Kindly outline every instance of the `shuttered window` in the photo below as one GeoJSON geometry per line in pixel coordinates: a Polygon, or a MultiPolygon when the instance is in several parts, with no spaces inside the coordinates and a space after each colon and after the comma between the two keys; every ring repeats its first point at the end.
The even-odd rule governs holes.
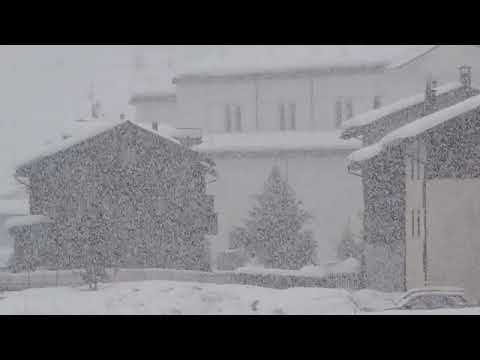
{"type": "Polygon", "coordinates": [[[290,130],[296,130],[296,104],[292,103],[289,105],[290,113],[290,130]]]}
{"type": "Polygon", "coordinates": [[[341,128],[343,120],[343,108],[342,99],[337,99],[335,103],[335,126],[337,129],[341,128]]]}
{"type": "Polygon", "coordinates": [[[279,107],[279,127],[280,131],[285,131],[286,129],[286,117],[285,104],[280,104],[279,107]]]}
{"type": "Polygon", "coordinates": [[[346,98],[345,104],[346,114],[346,118],[347,120],[353,118],[354,114],[354,109],[353,100],[352,98],[348,98],[347,100],[346,98]]]}
{"type": "Polygon", "coordinates": [[[242,111],[241,106],[237,105],[226,105],[225,110],[225,132],[243,132],[243,126],[242,111]]]}
{"type": "Polygon", "coordinates": [[[231,113],[230,109],[231,110],[229,105],[228,104],[225,108],[225,131],[228,132],[232,132],[232,126],[231,113]]]}
{"type": "Polygon", "coordinates": [[[235,106],[235,130],[238,132],[242,132],[242,114],[240,106],[235,106]]]}

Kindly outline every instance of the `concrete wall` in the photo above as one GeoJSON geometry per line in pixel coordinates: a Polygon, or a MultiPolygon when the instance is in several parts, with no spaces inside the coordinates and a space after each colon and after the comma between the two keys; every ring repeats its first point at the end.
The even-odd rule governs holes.
{"type": "Polygon", "coordinates": [[[344,154],[319,154],[298,152],[286,154],[247,154],[243,156],[227,155],[216,155],[215,159],[219,176],[217,181],[209,185],[208,191],[215,196],[215,208],[219,215],[219,234],[211,239],[212,249],[214,254],[227,249],[229,242],[229,234],[234,227],[242,225],[254,203],[253,195],[259,194],[274,165],[278,165],[283,175],[294,189],[299,200],[303,202],[304,208],[311,212],[315,219],[307,226],[314,231],[314,235],[319,245],[318,250],[319,262],[323,263],[335,260],[337,247],[343,230],[348,221],[348,217],[357,212],[362,207],[361,185],[360,178],[349,175],[345,169],[344,154]]]}
{"type": "Polygon", "coordinates": [[[428,259],[428,284],[432,286],[450,286],[465,287],[468,294],[480,299],[480,221],[480,179],[468,179],[462,180],[446,179],[444,180],[432,180],[427,182],[427,205],[428,245],[427,249],[428,259]]]}

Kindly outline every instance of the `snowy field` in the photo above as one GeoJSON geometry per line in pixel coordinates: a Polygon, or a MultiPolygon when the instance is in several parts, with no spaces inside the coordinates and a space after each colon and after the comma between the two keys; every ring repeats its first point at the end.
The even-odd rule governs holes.
{"type": "MultiPolygon", "coordinates": [[[[276,290],[258,287],[235,285],[221,285],[164,281],[137,282],[102,284],[98,292],[89,291],[85,286],[75,287],[31,289],[17,292],[0,292],[0,314],[69,315],[142,315],[146,314],[171,315],[183,314],[188,315],[204,314],[217,315],[269,315],[273,314],[298,315],[320,315],[324,314],[341,315],[363,314],[358,309],[366,306],[378,310],[390,306],[395,295],[366,290],[351,292],[341,289],[295,288],[284,290],[276,290]]],[[[421,312],[408,312],[410,314],[480,314],[479,308],[460,310],[421,312]]],[[[392,314],[378,312],[372,314],[392,314]]],[[[407,312],[396,312],[403,314],[407,312]]]]}

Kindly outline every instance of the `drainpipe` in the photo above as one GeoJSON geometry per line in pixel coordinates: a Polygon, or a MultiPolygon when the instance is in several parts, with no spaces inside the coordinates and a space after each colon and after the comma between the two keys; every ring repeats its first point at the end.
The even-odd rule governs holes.
{"type": "Polygon", "coordinates": [[[316,129],[315,128],[314,119],[314,110],[315,112],[314,105],[314,81],[312,77],[310,80],[310,119],[312,130],[316,129]]]}
{"type": "Polygon", "coordinates": [[[254,79],[255,95],[255,118],[256,130],[259,131],[259,86],[258,79],[256,78],[254,79]]]}

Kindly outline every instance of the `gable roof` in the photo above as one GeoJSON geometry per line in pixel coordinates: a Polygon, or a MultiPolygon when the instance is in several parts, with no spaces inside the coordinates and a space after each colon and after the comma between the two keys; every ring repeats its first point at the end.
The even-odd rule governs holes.
{"type": "Polygon", "coordinates": [[[261,45],[255,46],[237,46],[221,56],[214,55],[201,62],[193,64],[177,73],[173,83],[184,81],[202,81],[212,79],[233,79],[258,78],[312,74],[347,73],[373,72],[385,70],[392,58],[392,50],[398,53],[397,49],[378,48],[375,52],[365,50],[363,46],[350,46],[347,52],[343,52],[338,45],[329,47],[321,46],[284,45],[280,47],[261,45]]]}
{"type": "MultiPolygon", "coordinates": [[[[399,56],[393,59],[391,63],[387,67],[388,70],[394,69],[398,69],[402,67],[406,66],[412,63],[431,52],[436,50],[441,47],[447,45],[424,45],[411,50],[412,51],[407,51],[399,56]]],[[[464,45],[469,46],[480,47],[479,45],[464,45]]]]}
{"type": "Polygon", "coordinates": [[[452,119],[480,108],[480,95],[478,95],[426,116],[393,131],[388,134],[377,143],[361,149],[351,154],[348,158],[348,163],[351,165],[365,161],[378,155],[388,147],[402,142],[409,139],[414,138],[438,126],[443,124],[452,119]]]}
{"type": "Polygon", "coordinates": [[[23,159],[16,165],[16,172],[20,171],[32,163],[53,155],[59,152],[64,151],[72,147],[120,126],[127,124],[129,124],[160,137],[177,144],[181,144],[175,139],[174,140],[175,129],[167,125],[163,124],[159,125],[158,132],[141,124],[135,123],[129,120],[118,122],[106,122],[99,124],[97,124],[93,127],[89,127],[82,131],[65,140],[50,144],[38,152],[34,153],[23,159]]]}
{"type": "Polygon", "coordinates": [[[407,65],[416,60],[433,51],[437,49],[441,45],[423,45],[413,49],[410,51],[406,51],[402,54],[392,59],[391,63],[386,67],[389,69],[394,69],[402,67],[407,65]]]}
{"type": "Polygon", "coordinates": [[[176,96],[175,92],[149,91],[134,93],[129,101],[129,105],[135,105],[142,102],[160,101],[167,102],[172,102],[176,101],[176,96]]]}
{"type": "MultiPolygon", "coordinates": [[[[391,104],[361,114],[345,122],[342,126],[344,130],[349,130],[366,126],[371,124],[395,113],[416,105],[422,104],[425,100],[425,92],[422,92],[407,98],[405,98],[391,104]]],[[[464,86],[459,82],[452,82],[438,87],[435,89],[438,96],[458,89],[464,86]]]]}

